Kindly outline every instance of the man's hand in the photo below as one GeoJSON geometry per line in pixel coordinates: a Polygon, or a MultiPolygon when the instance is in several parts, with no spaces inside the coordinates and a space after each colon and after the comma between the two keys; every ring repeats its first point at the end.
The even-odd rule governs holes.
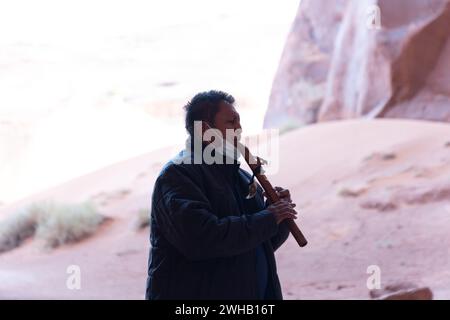
{"type": "MultiPolygon", "coordinates": [[[[274,188],[278,195],[280,199],[277,203],[269,205],[267,208],[275,217],[278,225],[279,224],[286,219],[296,219],[297,212],[293,209],[296,205],[292,201],[289,190],[278,186],[274,188]]],[[[266,196],[265,191],[262,196],[266,196]]]]}
{"type": "MultiPolygon", "coordinates": [[[[284,200],[290,203],[292,203],[292,202],[289,190],[287,189],[281,188],[283,187],[276,186],[274,188],[277,194],[280,199],[280,200],[284,200]]],[[[265,197],[267,197],[265,192],[264,191],[262,195],[265,197]]]]}
{"type": "Polygon", "coordinates": [[[273,214],[276,220],[276,223],[279,224],[286,219],[296,219],[297,217],[297,212],[293,209],[296,205],[285,200],[281,200],[276,203],[272,204],[267,207],[267,210],[273,214]]]}
{"type": "Polygon", "coordinates": [[[293,203],[292,202],[289,190],[281,187],[276,186],[275,188],[274,188],[281,200],[285,200],[291,203],[293,203]]]}

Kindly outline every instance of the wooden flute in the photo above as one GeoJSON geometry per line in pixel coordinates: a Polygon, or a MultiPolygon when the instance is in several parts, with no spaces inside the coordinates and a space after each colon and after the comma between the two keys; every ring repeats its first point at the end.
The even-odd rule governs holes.
{"type": "MultiPolygon", "coordinates": [[[[277,193],[265,175],[262,173],[261,168],[262,164],[260,158],[253,156],[247,147],[240,143],[238,143],[238,148],[247,163],[263,189],[264,189],[267,197],[271,203],[277,203],[280,199],[277,193]]],[[[287,219],[282,223],[287,223],[288,228],[300,247],[303,247],[307,245],[307,241],[305,237],[293,219],[287,219]]]]}

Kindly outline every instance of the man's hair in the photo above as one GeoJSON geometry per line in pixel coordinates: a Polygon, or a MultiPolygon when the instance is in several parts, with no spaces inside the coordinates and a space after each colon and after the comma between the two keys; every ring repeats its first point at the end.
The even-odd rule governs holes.
{"type": "Polygon", "coordinates": [[[212,127],[214,124],[214,120],[215,116],[219,110],[220,102],[223,101],[233,104],[235,100],[233,96],[227,93],[222,91],[210,90],[210,91],[198,93],[184,106],[186,112],[185,123],[185,127],[191,137],[193,137],[194,125],[194,121],[207,121],[212,127]]]}

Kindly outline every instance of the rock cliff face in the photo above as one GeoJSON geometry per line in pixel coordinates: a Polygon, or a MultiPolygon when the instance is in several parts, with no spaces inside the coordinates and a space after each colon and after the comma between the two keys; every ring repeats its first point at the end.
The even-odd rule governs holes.
{"type": "Polygon", "coordinates": [[[323,121],[362,117],[369,118],[379,117],[420,119],[450,122],[450,26],[450,0],[337,0],[332,5],[326,0],[302,0],[286,44],[274,82],[264,125],[266,127],[279,127],[303,125],[323,121]]]}

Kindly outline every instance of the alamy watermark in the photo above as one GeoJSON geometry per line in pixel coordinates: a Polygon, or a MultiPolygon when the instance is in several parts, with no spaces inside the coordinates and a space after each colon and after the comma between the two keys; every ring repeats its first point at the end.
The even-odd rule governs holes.
{"type": "Polygon", "coordinates": [[[66,273],[69,274],[66,281],[66,285],[67,289],[72,290],[80,290],[81,288],[81,270],[80,266],[76,265],[69,265],[66,270],[66,273]]]}
{"type": "Polygon", "coordinates": [[[279,130],[275,129],[263,130],[260,134],[242,139],[241,134],[243,130],[237,129],[227,129],[224,137],[221,131],[216,128],[203,129],[202,121],[194,121],[194,127],[193,136],[187,139],[184,156],[177,158],[173,161],[180,164],[232,164],[239,160],[244,154],[247,146],[253,156],[248,159],[250,164],[257,164],[267,158],[267,166],[264,167],[264,172],[270,174],[277,173],[279,166],[279,130]]]}
{"type": "Polygon", "coordinates": [[[371,275],[367,278],[366,285],[369,290],[377,289],[381,289],[381,268],[377,265],[370,265],[369,267],[368,265],[366,272],[371,275]]]}
{"type": "Polygon", "coordinates": [[[366,27],[371,30],[380,30],[382,26],[381,21],[381,8],[377,5],[374,4],[367,7],[366,12],[366,27]]]}

